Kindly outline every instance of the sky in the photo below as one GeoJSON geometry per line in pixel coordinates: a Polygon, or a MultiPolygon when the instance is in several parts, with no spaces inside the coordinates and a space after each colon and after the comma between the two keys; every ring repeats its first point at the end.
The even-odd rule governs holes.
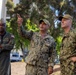
{"type": "Polygon", "coordinates": [[[0,0],[0,19],[1,17],[1,10],[2,4],[2,0],[0,0]]]}

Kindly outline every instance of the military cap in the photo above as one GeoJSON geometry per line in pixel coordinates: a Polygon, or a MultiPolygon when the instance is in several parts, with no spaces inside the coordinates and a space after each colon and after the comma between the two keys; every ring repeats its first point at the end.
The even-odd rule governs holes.
{"type": "Polygon", "coordinates": [[[59,20],[61,21],[63,18],[67,19],[71,19],[72,21],[73,17],[71,15],[67,14],[63,15],[65,16],[59,16],[58,19],[59,20]]]}
{"type": "Polygon", "coordinates": [[[50,26],[50,22],[49,21],[45,19],[41,19],[39,22],[40,25],[42,22],[43,22],[48,25],[50,26]]]}

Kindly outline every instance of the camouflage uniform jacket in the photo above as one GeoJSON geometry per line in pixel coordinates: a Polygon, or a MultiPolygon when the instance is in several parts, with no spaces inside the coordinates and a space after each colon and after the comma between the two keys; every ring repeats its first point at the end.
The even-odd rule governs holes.
{"type": "Polygon", "coordinates": [[[76,32],[73,28],[72,30],[69,30],[71,31],[67,34],[63,36],[62,42],[60,55],[60,59],[67,60],[65,59],[69,58],[73,56],[76,56],[76,32]]]}
{"type": "Polygon", "coordinates": [[[26,63],[29,64],[41,67],[46,67],[47,68],[49,66],[53,66],[54,64],[55,54],[56,56],[55,51],[56,51],[55,48],[55,42],[53,38],[52,36],[51,38],[51,36],[47,34],[48,35],[43,38],[41,38],[41,35],[37,32],[30,32],[32,31],[29,32],[25,31],[23,27],[23,26],[19,27],[18,30],[19,34],[20,34],[24,37],[30,40],[31,40],[29,53],[27,57],[26,58],[26,63]]]}
{"type": "Polygon", "coordinates": [[[74,62],[73,62],[68,58],[75,56],[76,56],[76,33],[75,29],[71,29],[69,33],[65,35],[65,33],[62,40],[62,43],[60,53],[60,57],[61,69],[62,75],[68,75],[66,74],[70,75],[74,75],[74,70],[76,66],[74,62]]]}
{"type": "Polygon", "coordinates": [[[2,48],[0,48],[0,75],[10,75],[10,68],[9,70],[10,66],[10,52],[12,49],[14,45],[14,39],[13,35],[7,32],[3,35],[5,36],[1,36],[0,34],[0,46],[2,46],[2,48]]]}

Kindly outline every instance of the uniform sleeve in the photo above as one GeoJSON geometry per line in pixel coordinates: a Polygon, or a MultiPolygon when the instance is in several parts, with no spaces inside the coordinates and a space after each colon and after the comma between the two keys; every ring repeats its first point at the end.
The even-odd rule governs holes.
{"type": "Polygon", "coordinates": [[[57,43],[53,42],[49,50],[49,61],[48,66],[49,66],[53,67],[55,64],[55,59],[57,59],[57,55],[56,48],[56,44],[57,43]]]}
{"type": "Polygon", "coordinates": [[[73,41],[74,40],[72,43],[72,49],[71,53],[73,54],[70,55],[75,56],[76,56],[76,30],[75,28],[74,35],[73,41]]]}
{"type": "Polygon", "coordinates": [[[24,26],[19,26],[18,29],[18,33],[23,37],[30,40],[32,38],[33,32],[31,31],[27,31],[22,27],[24,26]]]}
{"type": "Polygon", "coordinates": [[[14,37],[15,36],[11,35],[9,42],[5,44],[6,43],[1,44],[2,48],[1,50],[12,50],[14,46],[15,42],[14,37]]]}
{"type": "Polygon", "coordinates": [[[70,47],[71,52],[69,57],[71,57],[76,56],[76,35],[73,39],[74,41],[72,42],[71,49],[70,47]]]}

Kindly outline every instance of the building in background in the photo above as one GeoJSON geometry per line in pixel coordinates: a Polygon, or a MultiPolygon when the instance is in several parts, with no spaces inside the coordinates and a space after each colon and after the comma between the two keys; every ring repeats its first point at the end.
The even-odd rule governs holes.
{"type": "MultiPolygon", "coordinates": [[[[10,19],[10,18],[9,14],[5,13],[7,12],[7,10],[6,6],[7,0],[0,0],[0,18],[1,18],[5,19],[3,20],[6,21],[6,19],[10,19]]],[[[17,3],[18,5],[19,1],[20,0],[10,0],[14,2],[15,5],[15,7],[17,3]]]]}

